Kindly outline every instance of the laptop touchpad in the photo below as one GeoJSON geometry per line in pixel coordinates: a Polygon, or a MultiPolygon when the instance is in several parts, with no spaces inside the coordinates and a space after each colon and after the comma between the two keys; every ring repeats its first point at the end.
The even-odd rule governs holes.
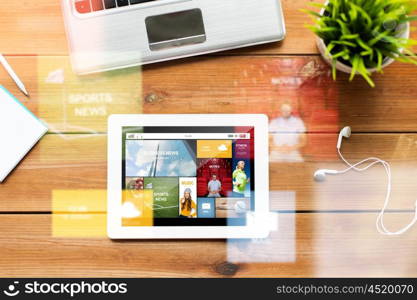
{"type": "Polygon", "coordinates": [[[147,17],[145,21],[147,30],[150,49],[154,51],[170,48],[184,46],[192,44],[202,43],[206,41],[206,35],[201,9],[193,9],[191,10],[183,11],[160,15],[147,17]]]}

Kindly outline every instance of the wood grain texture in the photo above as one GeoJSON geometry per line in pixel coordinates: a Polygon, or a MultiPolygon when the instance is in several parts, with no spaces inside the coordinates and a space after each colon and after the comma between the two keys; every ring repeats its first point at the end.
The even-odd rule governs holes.
{"type": "MultiPolygon", "coordinates": [[[[107,186],[107,135],[81,135],[73,134],[71,135],[48,135],[44,138],[0,187],[0,211],[8,212],[25,211],[35,211],[50,212],[51,208],[53,190],[105,190],[107,186]]],[[[383,203],[386,184],[386,176],[382,167],[377,167],[363,174],[352,173],[335,177],[329,176],[328,181],[324,183],[313,182],[312,174],[319,168],[330,168],[341,169],[345,167],[338,159],[335,149],[337,134],[308,134],[309,146],[319,149],[319,153],[311,152],[312,147],[303,149],[304,163],[287,163],[271,162],[270,170],[271,210],[280,210],[379,210],[383,203]],[[330,147],[323,147],[323,136],[325,141],[330,147]],[[295,195],[288,198],[288,192],[295,195]]],[[[355,162],[370,156],[379,156],[391,162],[393,175],[393,193],[390,209],[412,210],[417,192],[417,186],[414,181],[417,176],[417,134],[355,134],[349,141],[345,141],[343,150],[347,158],[355,162]]],[[[106,202],[105,197],[101,201],[106,202]]]]}
{"type": "MultiPolygon", "coordinates": [[[[270,239],[262,242],[235,244],[231,241],[112,241],[106,238],[87,239],[83,238],[51,238],[50,215],[0,215],[0,231],[9,233],[0,237],[1,246],[0,276],[19,277],[170,277],[265,277],[362,276],[379,276],[386,277],[405,276],[412,277],[417,275],[416,240],[416,227],[409,234],[395,238],[382,237],[374,229],[375,214],[333,214],[320,213],[316,214],[284,214],[279,216],[280,231],[272,234],[270,239]],[[233,262],[226,262],[238,250],[240,259],[233,262]],[[263,262],[248,263],[260,259],[269,259],[263,262]]],[[[394,214],[387,217],[387,221],[391,227],[401,226],[409,215],[401,214],[394,214]]]]}
{"type": "MultiPolygon", "coordinates": [[[[296,111],[306,122],[308,132],[337,132],[341,126],[350,125],[355,132],[417,132],[417,110],[415,103],[417,73],[414,66],[397,63],[387,68],[384,75],[375,75],[377,88],[372,89],[360,78],[349,84],[345,75],[339,75],[337,83],[331,80],[328,66],[317,57],[266,57],[227,57],[195,58],[180,62],[173,62],[145,67],[142,74],[143,91],[136,87],[130,89],[130,100],[126,102],[126,93],[120,91],[120,86],[115,85],[112,94],[114,98],[112,103],[104,105],[105,114],[118,113],[210,113],[266,113],[272,118],[279,115],[280,105],[285,102],[291,103],[296,111]]],[[[67,115],[74,115],[75,109],[82,109],[84,104],[70,104],[70,97],[78,91],[67,88],[67,82],[45,92],[40,91],[38,84],[46,79],[37,77],[38,59],[34,57],[8,57],[11,64],[21,76],[32,96],[29,101],[23,97],[4,70],[0,67],[0,77],[2,84],[21,100],[31,110],[51,126],[51,132],[105,132],[107,128],[106,115],[76,116],[69,120],[63,118],[67,115]]],[[[87,91],[83,93],[94,97],[98,91],[87,91]]],[[[98,103],[94,108],[101,109],[103,105],[98,103]]],[[[138,74],[138,86],[142,82],[138,74]]]]}
{"type": "MultiPolygon", "coordinates": [[[[39,0],[35,1],[31,1],[10,1],[5,5],[0,8],[0,13],[2,17],[0,21],[0,35],[2,38],[0,41],[0,48],[2,52],[6,54],[43,55],[68,55],[67,41],[65,35],[65,29],[61,12],[60,1],[39,0]]],[[[243,55],[252,54],[317,54],[314,35],[306,28],[305,24],[311,24],[309,17],[299,9],[310,8],[308,2],[323,2],[320,0],[282,0],[287,30],[287,37],[283,42],[266,45],[223,53],[228,55],[233,54],[243,55]]]]}
{"type": "Polygon", "coordinates": [[[241,57],[225,58],[190,59],[185,63],[172,62],[146,67],[143,75],[144,91],[144,113],[267,113],[271,118],[279,114],[279,106],[284,102],[292,103],[302,117],[307,119],[307,128],[310,132],[325,131],[338,132],[340,127],[350,125],[356,132],[413,132],[417,131],[417,110],[415,106],[415,73],[415,67],[403,64],[395,64],[385,70],[385,74],[374,76],[377,88],[372,89],[360,78],[349,84],[346,75],[339,74],[337,82],[330,80],[329,69],[320,58],[308,57],[241,57]]]}
{"type": "MultiPolygon", "coordinates": [[[[401,237],[383,237],[375,231],[375,219],[383,201],[386,177],[380,166],[364,174],[353,173],[338,177],[329,177],[326,183],[319,184],[312,181],[312,173],[319,168],[343,168],[335,153],[337,132],[341,126],[352,125],[355,134],[342,146],[346,157],[354,161],[370,156],[378,156],[393,163],[393,195],[386,221],[388,228],[395,230],[405,225],[410,218],[417,189],[415,182],[417,171],[417,109],[415,99],[417,74],[413,66],[396,63],[386,69],[385,74],[374,76],[378,88],[372,89],[360,78],[348,84],[346,75],[339,75],[336,83],[330,79],[329,68],[318,56],[314,35],[303,26],[310,21],[299,9],[308,7],[309,0],[282,0],[289,35],[283,42],[220,53],[204,57],[187,59],[144,67],[142,73],[143,91],[133,93],[128,113],[266,113],[272,118],[279,116],[282,103],[291,104],[294,114],[304,120],[308,131],[306,147],[302,149],[303,163],[270,163],[271,210],[279,212],[279,229],[269,240],[250,244],[220,240],[208,241],[112,241],[106,238],[53,238],[51,207],[53,190],[105,190],[107,169],[106,154],[106,116],[64,119],[83,105],[68,106],[69,93],[62,93],[62,87],[48,89],[46,93],[41,88],[46,79],[39,76],[43,61],[57,55],[67,60],[68,51],[59,0],[11,1],[0,7],[0,48],[32,94],[30,100],[23,97],[4,70],[0,67],[0,82],[23,102],[28,108],[51,126],[50,131],[0,187],[0,276],[15,277],[212,277],[295,277],[334,276],[417,277],[416,228],[401,237]]],[[[116,99],[113,106],[105,107],[106,114],[120,112],[119,107],[127,107],[116,99]]]]}

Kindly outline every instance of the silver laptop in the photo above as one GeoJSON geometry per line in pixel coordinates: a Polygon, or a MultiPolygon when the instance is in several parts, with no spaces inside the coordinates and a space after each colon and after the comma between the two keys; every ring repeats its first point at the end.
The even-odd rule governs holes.
{"type": "Polygon", "coordinates": [[[63,9],[69,43],[72,64],[75,72],[79,74],[85,74],[157,62],[242,47],[282,40],[285,35],[285,28],[281,5],[279,0],[62,0],[63,9]]]}

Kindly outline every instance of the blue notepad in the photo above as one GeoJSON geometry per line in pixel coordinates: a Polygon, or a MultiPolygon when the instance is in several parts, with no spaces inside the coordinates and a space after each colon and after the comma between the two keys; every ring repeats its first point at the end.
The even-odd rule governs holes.
{"type": "Polygon", "coordinates": [[[37,118],[7,90],[4,87],[0,86],[0,182],[2,182],[7,176],[41,138],[49,129],[37,118]]]}

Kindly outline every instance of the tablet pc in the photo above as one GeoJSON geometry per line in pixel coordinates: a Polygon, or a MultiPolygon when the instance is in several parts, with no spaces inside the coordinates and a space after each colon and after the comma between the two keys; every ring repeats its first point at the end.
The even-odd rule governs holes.
{"type": "Polygon", "coordinates": [[[220,115],[113,115],[109,117],[108,130],[108,236],[113,239],[178,239],[193,238],[198,239],[219,238],[261,238],[268,235],[268,227],[263,222],[263,216],[269,212],[268,141],[268,118],[264,115],[246,114],[220,115]]]}

